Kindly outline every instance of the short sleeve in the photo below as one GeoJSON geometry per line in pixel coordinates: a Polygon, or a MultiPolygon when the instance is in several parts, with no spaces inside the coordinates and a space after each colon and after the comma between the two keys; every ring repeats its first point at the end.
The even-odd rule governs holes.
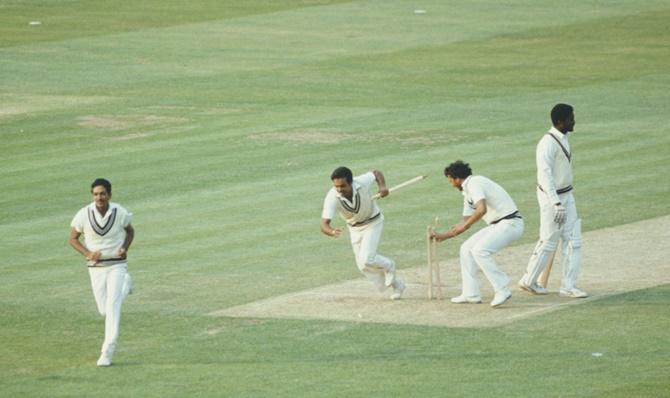
{"type": "Polygon", "coordinates": [[[72,220],[70,226],[75,230],[80,233],[83,233],[84,229],[84,221],[83,217],[85,214],[85,210],[83,209],[78,212],[77,213],[72,220]]]}
{"type": "Polygon", "coordinates": [[[332,220],[335,217],[337,209],[337,200],[335,192],[332,188],[326,196],[324,200],[322,213],[321,218],[326,219],[332,220]]]}
{"type": "Polygon", "coordinates": [[[125,212],[125,216],[122,224],[124,228],[128,227],[129,224],[130,226],[133,217],[133,213],[129,212],[131,211],[126,210],[125,212]]]}
{"type": "Polygon", "coordinates": [[[463,210],[463,214],[461,214],[465,217],[468,217],[474,214],[474,210],[470,204],[469,204],[467,200],[468,199],[464,200],[463,210]]]}
{"type": "Polygon", "coordinates": [[[473,177],[468,185],[467,189],[469,198],[472,202],[474,204],[478,203],[481,200],[486,198],[484,190],[484,186],[479,178],[473,177]]]}
{"type": "Polygon", "coordinates": [[[354,180],[359,184],[365,187],[369,192],[371,189],[372,185],[376,182],[376,178],[373,172],[371,171],[356,177],[354,180]]]}

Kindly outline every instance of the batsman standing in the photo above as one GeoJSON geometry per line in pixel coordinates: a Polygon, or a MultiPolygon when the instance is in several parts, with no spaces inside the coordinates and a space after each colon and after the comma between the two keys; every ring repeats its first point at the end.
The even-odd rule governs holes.
{"type": "Polygon", "coordinates": [[[393,292],[390,298],[394,300],[400,299],[406,286],[396,275],[396,265],[394,261],[377,253],[383,229],[384,217],[375,200],[371,191],[373,185],[376,181],[380,196],[384,197],[389,194],[383,173],[377,170],[370,171],[354,178],[351,170],[346,167],[339,167],[332,172],[331,179],[333,186],[327,194],[324,201],[320,228],[322,233],[328,236],[336,238],[342,234],[342,229],[331,227],[331,222],[337,211],[342,216],[347,225],[358,269],[382,292],[389,287],[393,287],[393,292]]]}
{"type": "Polygon", "coordinates": [[[552,128],[540,139],[536,149],[537,178],[538,182],[536,193],[540,209],[540,237],[528,264],[525,274],[519,282],[520,288],[532,294],[547,294],[547,289],[537,284],[538,279],[557,249],[559,241],[561,245],[561,260],[562,276],[559,294],[564,297],[579,298],[588,297],[587,293],[577,288],[576,284],[581,264],[581,221],[578,217],[573,192],[573,178],[571,166],[572,154],[568,140],[569,133],[573,131],[575,120],[573,107],[566,104],[556,104],[551,111],[552,128]]]}
{"type": "Polygon", "coordinates": [[[477,274],[480,268],[492,286],[495,294],[490,306],[497,307],[505,303],[513,295],[508,287],[509,277],[498,269],[493,255],[522,236],[524,228],[524,223],[516,205],[507,192],[499,185],[486,177],[472,175],[472,171],[468,164],[459,160],[446,167],[444,173],[451,185],[463,193],[464,199],[463,218],[461,223],[452,226],[450,230],[444,233],[431,232],[431,238],[441,241],[458,236],[482,218],[488,225],[468,238],[460,247],[460,260],[462,276],[462,294],[450,300],[456,304],[481,303],[481,297],[477,274]]]}
{"type": "Polygon", "coordinates": [[[100,356],[96,364],[102,367],[111,365],[119,333],[122,302],[132,290],[132,281],[127,270],[127,254],[134,237],[134,230],[131,224],[132,213],[116,203],[110,202],[112,191],[111,183],[105,179],[96,179],[91,186],[93,202],[80,210],[72,221],[69,242],[74,249],[86,257],[92,289],[99,313],[105,317],[105,334],[100,356]],[[84,245],[79,239],[84,234],[84,245]]]}

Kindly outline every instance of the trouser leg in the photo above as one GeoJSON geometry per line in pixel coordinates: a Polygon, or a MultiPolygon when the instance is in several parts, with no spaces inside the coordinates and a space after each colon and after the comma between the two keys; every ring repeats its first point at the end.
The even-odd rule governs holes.
{"type": "Polygon", "coordinates": [[[107,295],[105,305],[106,312],[105,321],[105,336],[101,351],[112,354],[115,350],[117,341],[119,334],[121,315],[121,310],[124,297],[123,287],[126,280],[127,268],[125,264],[111,266],[107,276],[107,295]]]}
{"type": "Polygon", "coordinates": [[[521,281],[525,284],[531,286],[535,284],[557,248],[559,240],[561,235],[558,224],[554,222],[554,205],[548,201],[545,194],[538,190],[537,194],[538,202],[540,206],[540,237],[529,260],[525,273],[521,281]]]}
{"type": "Polygon", "coordinates": [[[581,248],[582,244],[581,233],[581,220],[577,218],[576,206],[572,195],[566,200],[567,219],[562,232],[561,239],[561,259],[562,271],[561,290],[568,290],[576,287],[576,283],[581,267],[581,248]]]}
{"type": "Polygon", "coordinates": [[[479,237],[470,249],[470,253],[473,260],[482,271],[491,284],[495,292],[498,292],[506,289],[509,282],[508,276],[502,271],[498,269],[494,256],[499,251],[521,236],[523,232],[523,220],[519,219],[514,219],[510,220],[504,220],[494,225],[490,225],[480,231],[479,237]]]}
{"type": "Polygon", "coordinates": [[[383,230],[383,219],[360,229],[351,228],[350,233],[357,266],[361,272],[375,285],[380,292],[384,291],[389,285],[395,285],[396,279],[395,262],[388,258],[377,253],[378,248],[383,230]]]}
{"type": "Polygon", "coordinates": [[[472,249],[482,234],[483,230],[480,230],[465,241],[460,248],[460,260],[462,284],[462,295],[470,297],[476,297],[481,296],[479,284],[477,279],[478,267],[472,253],[472,249]]]}
{"type": "Polygon", "coordinates": [[[126,273],[123,284],[122,291],[122,295],[124,299],[130,294],[132,294],[133,290],[133,282],[131,276],[129,272],[126,272],[126,273]]]}
{"type": "Polygon", "coordinates": [[[91,267],[89,269],[89,273],[92,290],[96,304],[97,309],[99,313],[104,317],[106,313],[107,289],[107,270],[104,268],[97,268],[91,267]]]}

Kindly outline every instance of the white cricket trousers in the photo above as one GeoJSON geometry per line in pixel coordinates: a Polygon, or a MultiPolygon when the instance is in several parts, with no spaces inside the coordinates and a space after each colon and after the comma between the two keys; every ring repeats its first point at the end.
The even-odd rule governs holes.
{"type": "Polygon", "coordinates": [[[105,336],[101,351],[105,353],[113,354],[115,350],[119,332],[122,302],[128,293],[127,288],[129,275],[127,271],[127,263],[122,263],[104,267],[89,267],[89,273],[93,292],[99,313],[105,317],[105,336]]]}
{"type": "Polygon", "coordinates": [[[379,219],[360,227],[349,227],[350,237],[353,250],[357,266],[361,273],[375,285],[381,293],[389,286],[395,286],[396,280],[396,270],[394,261],[377,253],[378,248],[383,230],[383,214],[379,219]]]}
{"type": "Polygon", "coordinates": [[[495,224],[488,225],[467,239],[460,247],[460,258],[462,277],[462,294],[469,297],[481,296],[479,283],[477,279],[477,275],[480,268],[496,292],[506,289],[510,279],[504,272],[499,270],[493,255],[522,236],[524,228],[523,218],[514,219],[502,220],[495,224]]]}
{"type": "Polygon", "coordinates": [[[566,209],[566,222],[559,226],[554,220],[555,207],[546,194],[538,189],[537,196],[540,209],[540,237],[533,254],[529,261],[523,281],[529,284],[535,283],[540,275],[547,265],[552,253],[557,249],[560,239],[561,264],[562,272],[561,289],[569,290],[575,287],[581,267],[581,224],[578,217],[575,200],[572,191],[559,195],[561,202],[566,209]]]}

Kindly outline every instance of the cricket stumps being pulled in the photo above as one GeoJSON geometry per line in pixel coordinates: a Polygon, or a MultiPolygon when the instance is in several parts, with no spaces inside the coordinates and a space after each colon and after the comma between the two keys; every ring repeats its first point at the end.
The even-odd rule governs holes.
{"type": "MultiPolygon", "coordinates": [[[[430,299],[443,299],[440,267],[437,255],[437,241],[431,238],[431,233],[434,227],[432,226],[427,226],[426,239],[427,251],[428,297],[430,299]]],[[[436,216],[434,226],[437,226],[438,219],[436,216]]]]}

